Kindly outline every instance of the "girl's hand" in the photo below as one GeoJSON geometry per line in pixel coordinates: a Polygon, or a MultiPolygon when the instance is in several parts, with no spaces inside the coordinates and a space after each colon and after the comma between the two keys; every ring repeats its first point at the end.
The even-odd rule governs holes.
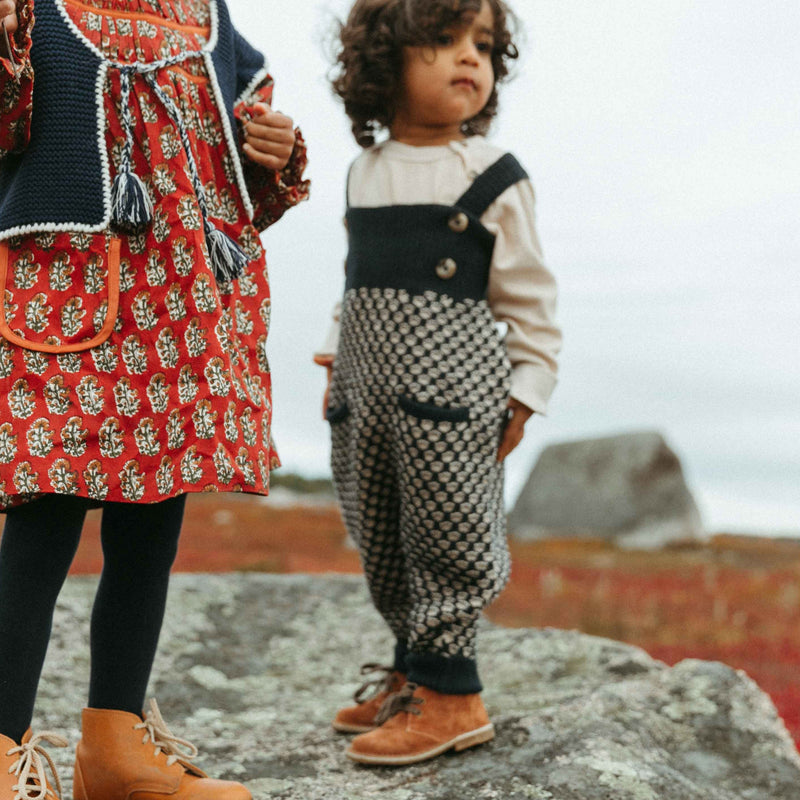
{"type": "Polygon", "coordinates": [[[283,169],[287,164],[294,148],[295,138],[292,119],[279,112],[275,112],[266,103],[256,103],[253,108],[255,112],[251,120],[244,125],[244,152],[249,159],[265,167],[277,170],[283,169]]]}
{"type": "Polygon", "coordinates": [[[521,441],[524,435],[524,426],[527,421],[533,414],[532,410],[517,400],[510,398],[508,404],[510,418],[504,429],[500,445],[498,449],[497,458],[497,462],[503,462],[507,455],[512,452],[521,441]]]}
{"type": "Polygon", "coordinates": [[[317,364],[326,368],[327,374],[327,380],[323,398],[322,415],[324,421],[327,417],[327,413],[334,360],[334,356],[315,356],[313,361],[317,364]]]}

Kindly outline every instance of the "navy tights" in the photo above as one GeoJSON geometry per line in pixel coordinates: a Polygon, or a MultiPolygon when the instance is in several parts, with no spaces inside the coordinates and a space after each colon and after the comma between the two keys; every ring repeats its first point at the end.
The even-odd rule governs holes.
{"type": "MultiPolygon", "coordinates": [[[[141,713],[164,614],[170,571],[175,558],[185,503],[185,494],[156,504],[103,503],[101,530],[104,564],[92,611],[90,639],[91,671],[88,706],[141,713]]],[[[0,733],[18,742],[31,722],[38,683],[50,636],[55,604],[78,546],[89,500],[65,495],[48,495],[8,511],[0,546],[0,733]]]]}

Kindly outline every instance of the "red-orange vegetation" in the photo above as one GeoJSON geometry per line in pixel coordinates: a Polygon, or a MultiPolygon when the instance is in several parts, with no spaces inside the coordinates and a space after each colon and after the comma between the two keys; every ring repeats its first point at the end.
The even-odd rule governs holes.
{"type": "MultiPolygon", "coordinates": [[[[800,738],[800,542],[718,535],[709,543],[670,547],[656,552],[622,551],[596,540],[556,540],[511,544],[513,563],[510,584],[488,613],[496,623],[513,626],[575,629],[636,644],[670,665],[686,657],[719,660],[746,671],[772,698],[797,743],[800,738]]],[[[175,570],[221,572],[239,570],[277,572],[360,572],[359,558],[348,545],[337,509],[332,505],[277,506],[261,499],[235,495],[195,495],[190,498],[175,570]]],[[[102,566],[99,539],[99,514],[91,513],[73,568],[73,573],[98,573],[102,566]]]]}

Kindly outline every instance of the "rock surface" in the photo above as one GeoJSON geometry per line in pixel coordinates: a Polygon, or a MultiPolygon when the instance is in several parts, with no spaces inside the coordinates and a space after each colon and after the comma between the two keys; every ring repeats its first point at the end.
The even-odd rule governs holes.
{"type": "MultiPolygon", "coordinates": [[[[172,729],[200,746],[199,763],[213,775],[246,781],[256,799],[340,800],[379,797],[386,800],[797,800],[800,795],[800,758],[768,698],[746,676],[718,663],[685,661],[670,669],[631,646],[573,632],[498,628],[485,624],[481,637],[484,698],[497,729],[496,740],[473,750],[404,769],[372,769],[353,765],[342,756],[346,740],[328,726],[337,706],[350,700],[359,663],[387,657],[391,645],[383,625],[369,604],[361,578],[349,576],[321,577],[233,574],[174,576],[166,624],[151,686],[172,729]]],[[[69,735],[70,750],[51,749],[67,785],[88,677],[88,620],[96,579],[71,577],[61,595],[38,701],[35,729],[50,729],[69,735]]]]}
{"type": "Polygon", "coordinates": [[[518,498],[508,520],[510,534],[520,539],[562,536],[601,536],[621,546],[650,549],[660,547],[669,542],[702,538],[704,533],[698,509],[684,479],[679,459],[658,432],[644,431],[608,437],[561,443],[546,448],[540,456],[518,498]]]}

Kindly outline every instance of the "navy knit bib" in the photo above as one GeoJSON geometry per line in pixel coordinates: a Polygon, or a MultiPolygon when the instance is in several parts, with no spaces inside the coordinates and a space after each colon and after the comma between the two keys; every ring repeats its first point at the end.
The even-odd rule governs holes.
{"type": "Polygon", "coordinates": [[[509,153],[500,158],[479,176],[453,206],[430,204],[348,208],[346,215],[349,245],[346,267],[346,290],[364,287],[402,289],[419,296],[429,290],[461,300],[468,298],[479,300],[486,296],[495,236],[479,221],[484,212],[510,186],[528,176],[514,156],[509,153]]]}

